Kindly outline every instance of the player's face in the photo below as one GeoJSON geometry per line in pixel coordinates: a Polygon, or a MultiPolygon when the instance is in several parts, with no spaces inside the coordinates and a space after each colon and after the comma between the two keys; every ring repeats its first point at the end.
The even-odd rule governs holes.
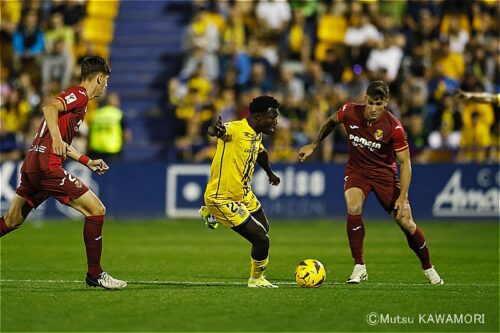
{"type": "Polygon", "coordinates": [[[367,95],[365,98],[365,105],[366,103],[365,112],[365,117],[367,121],[372,122],[376,121],[379,118],[383,112],[388,103],[388,98],[371,97],[367,95]]]}
{"type": "Polygon", "coordinates": [[[96,91],[96,97],[102,96],[107,86],[109,75],[102,74],[98,74],[97,79],[97,83],[98,85],[96,91]]]}
{"type": "Polygon", "coordinates": [[[259,127],[263,133],[267,135],[271,135],[275,132],[277,124],[278,124],[277,120],[278,116],[278,111],[276,108],[272,108],[270,107],[267,112],[263,113],[262,116],[259,121],[259,127]]]}

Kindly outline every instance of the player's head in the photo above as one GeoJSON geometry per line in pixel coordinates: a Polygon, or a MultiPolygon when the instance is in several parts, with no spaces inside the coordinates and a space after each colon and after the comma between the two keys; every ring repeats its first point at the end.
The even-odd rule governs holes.
{"type": "Polygon", "coordinates": [[[378,119],[387,106],[389,100],[390,94],[388,85],[383,81],[372,81],[368,86],[365,98],[365,105],[366,103],[365,112],[365,117],[368,121],[372,122],[378,119]]]}
{"type": "Polygon", "coordinates": [[[253,99],[249,106],[251,117],[254,121],[254,126],[252,126],[257,133],[263,132],[263,133],[268,135],[273,134],[275,130],[277,125],[278,109],[280,105],[278,101],[274,97],[263,95],[265,96],[260,96],[253,99]]]}
{"type": "Polygon", "coordinates": [[[109,66],[105,59],[99,56],[90,56],[84,58],[81,67],[81,78],[82,82],[90,82],[94,86],[93,97],[98,97],[102,95],[107,85],[108,79],[111,71],[109,66]]]}

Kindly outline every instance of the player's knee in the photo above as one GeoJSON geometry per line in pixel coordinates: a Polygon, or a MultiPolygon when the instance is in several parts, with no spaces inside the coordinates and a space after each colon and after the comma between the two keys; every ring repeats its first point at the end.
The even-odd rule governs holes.
{"type": "Polygon", "coordinates": [[[254,245],[263,248],[269,248],[270,244],[269,238],[267,234],[262,233],[262,234],[257,235],[254,239],[254,245]]]}
{"type": "Polygon", "coordinates": [[[105,215],[106,211],[106,207],[103,205],[101,204],[93,206],[90,210],[90,214],[93,216],[96,216],[105,215]]]}
{"type": "Polygon", "coordinates": [[[19,211],[19,213],[13,212],[8,212],[4,217],[5,224],[10,228],[13,229],[20,227],[21,225],[24,221],[25,220],[23,216],[19,211]]]}
{"type": "Polygon", "coordinates": [[[347,206],[348,212],[348,214],[353,215],[360,215],[362,212],[362,204],[351,204],[347,206]]]}

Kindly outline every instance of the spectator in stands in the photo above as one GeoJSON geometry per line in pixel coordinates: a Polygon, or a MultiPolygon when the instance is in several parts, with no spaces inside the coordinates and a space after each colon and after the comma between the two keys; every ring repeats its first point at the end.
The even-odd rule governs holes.
{"type": "Polygon", "coordinates": [[[7,131],[6,125],[0,116],[0,162],[13,161],[19,161],[22,156],[22,144],[20,144],[18,139],[18,135],[14,132],[7,131]]]}
{"type": "Polygon", "coordinates": [[[28,67],[32,70],[29,71],[35,82],[39,82],[40,73],[40,66],[44,49],[44,35],[39,25],[37,13],[32,11],[26,13],[22,19],[22,23],[18,30],[14,33],[12,43],[13,43],[14,57],[14,69],[18,72],[28,67]]]}
{"type": "Polygon", "coordinates": [[[64,24],[64,16],[60,13],[54,13],[50,18],[50,25],[45,34],[46,50],[48,53],[52,52],[56,42],[62,40],[65,46],[71,54],[74,46],[74,31],[71,27],[64,24]]]}
{"type": "Polygon", "coordinates": [[[24,131],[28,123],[31,111],[30,105],[29,104],[24,97],[23,92],[19,89],[12,90],[7,99],[0,109],[0,118],[3,124],[5,132],[14,133],[20,132],[24,131]]]}
{"type": "Polygon", "coordinates": [[[387,74],[384,80],[389,83],[393,82],[397,76],[403,56],[403,50],[398,44],[397,40],[399,36],[391,34],[386,34],[383,39],[378,41],[372,49],[369,54],[366,65],[368,69],[373,72],[376,72],[381,69],[385,69],[387,74]]]}
{"type": "Polygon", "coordinates": [[[21,2],[18,0],[0,0],[0,47],[2,51],[2,66],[4,66],[11,69],[13,60],[12,39],[13,35],[17,29],[20,21],[21,15],[21,2]]]}
{"type": "Polygon", "coordinates": [[[198,64],[202,63],[206,69],[207,73],[211,80],[216,80],[219,75],[219,66],[217,54],[220,46],[220,38],[219,31],[216,25],[208,21],[204,18],[205,8],[201,7],[195,15],[192,21],[184,32],[183,41],[183,48],[187,55],[181,73],[182,77],[189,77],[195,70],[198,64]]]}
{"type": "MultiPolygon", "coordinates": [[[[459,161],[470,162],[484,162],[491,144],[491,126],[493,125],[495,117],[493,108],[491,104],[466,103],[462,112],[462,119],[463,125],[461,133],[459,161]]],[[[481,88],[477,86],[476,90],[481,90],[481,88]]]]}
{"type": "Polygon", "coordinates": [[[64,26],[70,26],[74,30],[75,36],[76,41],[80,41],[82,32],[83,24],[84,19],[86,15],[86,0],[52,0],[51,11],[52,14],[59,13],[64,17],[64,26]]]}
{"type": "Polygon", "coordinates": [[[255,7],[255,11],[259,26],[262,35],[277,37],[281,32],[283,32],[291,18],[291,11],[290,4],[285,0],[260,0],[255,7]]]}
{"type": "Polygon", "coordinates": [[[67,47],[66,43],[62,38],[54,40],[50,51],[45,54],[42,63],[42,89],[45,94],[51,93],[50,88],[50,84],[54,81],[61,90],[68,86],[72,77],[74,64],[72,55],[67,47]]]}
{"type": "Polygon", "coordinates": [[[124,144],[131,141],[132,137],[131,131],[128,129],[126,121],[120,106],[120,99],[118,93],[108,93],[106,100],[106,104],[102,107],[96,110],[89,122],[88,155],[93,159],[98,159],[115,160],[120,158],[124,144]]]}

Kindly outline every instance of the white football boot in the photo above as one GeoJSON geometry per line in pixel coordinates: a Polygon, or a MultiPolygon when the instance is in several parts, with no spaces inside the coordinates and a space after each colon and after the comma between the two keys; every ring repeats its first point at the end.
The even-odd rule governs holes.
{"type": "Polygon", "coordinates": [[[86,280],[86,284],[90,287],[101,287],[105,289],[112,290],[118,290],[123,289],[127,286],[127,282],[125,281],[119,280],[112,277],[107,273],[106,272],[102,272],[97,280],[92,279],[87,273],[86,280]]]}
{"type": "Polygon", "coordinates": [[[367,269],[365,264],[355,264],[351,275],[346,282],[346,283],[351,284],[358,284],[362,281],[364,281],[368,279],[367,269]]]}
{"type": "Polygon", "coordinates": [[[431,284],[436,285],[443,285],[444,283],[444,281],[439,275],[435,269],[433,265],[431,268],[427,269],[424,270],[424,275],[431,284]]]}

